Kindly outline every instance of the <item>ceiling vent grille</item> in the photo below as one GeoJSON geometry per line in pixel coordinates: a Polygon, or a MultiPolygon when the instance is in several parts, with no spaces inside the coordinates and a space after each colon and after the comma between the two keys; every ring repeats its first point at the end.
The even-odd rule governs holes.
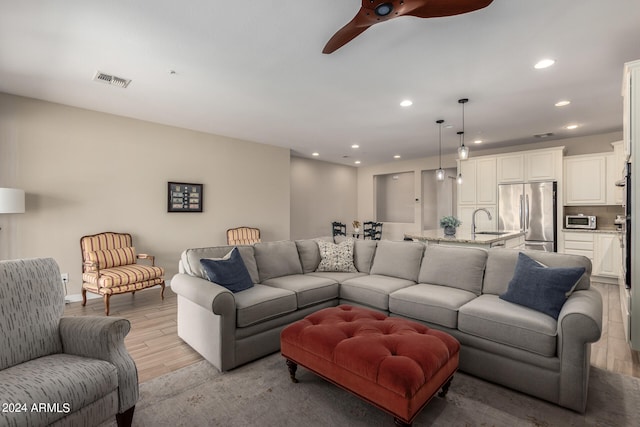
{"type": "Polygon", "coordinates": [[[93,79],[95,81],[101,82],[123,88],[127,88],[131,81],[132,80],[111,75],[97,71],[93,79]]]}

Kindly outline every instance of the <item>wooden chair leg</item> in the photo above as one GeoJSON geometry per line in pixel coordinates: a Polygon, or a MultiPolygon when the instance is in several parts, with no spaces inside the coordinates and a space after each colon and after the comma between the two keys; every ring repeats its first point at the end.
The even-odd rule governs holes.
{"type": "Polygon", "coordinates": [[[162,282],[161,285],[161,299],[164,300],[165,283],[166,282],[162,282]]]}
{"type": "Polygon", "coordinates": [[[120,414],[116,414],[116,418],[117,424],[118,427],[130,427],[132,424],[133,417],[135,408],[135,406],[131,407],[131,408],[120,414]]]}
{"type": "Polygon", "coordinates": [[[104,299],[105,307],[105,313],[107,317],[109,315],[110,307],[110,294],[105,294],[103,298],[104,299]]]}
{"type": "Polygon", "coordinates": [[[86,289],[84,288],[83,287],[81,292],[82,294],[82,306],[85,306],[87,301],[86,293],[87,293],[86,289]]]}

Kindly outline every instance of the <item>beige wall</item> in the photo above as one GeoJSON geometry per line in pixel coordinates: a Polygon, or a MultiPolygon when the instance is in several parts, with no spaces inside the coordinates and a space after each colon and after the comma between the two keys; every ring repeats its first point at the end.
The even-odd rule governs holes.
{"type": "Polygon", "coordinates": [[[288,239],[290,235],[290,155],[287,149],[207,134],[4,94],[0,95],[0,186],[22,187],[27,193],[26,214],[0,216],[0,258],[13,258],[51,256],[57,260],[62,271],[70,274],[69,294],[80,293],[81,280],[79,238],[84,235],[105,231],[131,232],[137,252],[148,252],[156,255],[158,264],[166,268],[168,280],[176,273],[180,252],[187,248],[226,243],[226,228],[243,225],[260,227],[264,240],[288,239]],[[167,213],[167,181],[204,184],[204,213],[167,213]]]}
{"type": "MultiPolygon", "coordinates": [[[[375,218],[375,187],[374,183],[376,175],[404,173],[414,171],[414,186],[415,198],[419,200],[415,204],[415,221],[403,223],[385,223],[383,227],[383,238],[393,240],[401,240],[406,232],[418,232],[424,228],[422,189],[422,171],[429,170],[434,170],[438,168],[438,157],[426,157],[425,158],[397,161],[366,167],[366,166],[358,168],[358,216],[364,218],[375,218]]],[[[610,143],[622,140],[622,132],[614,132],[594,136],[548,141],[538,143],[491,149],[481,149],[477,146],[471,146],[471,156],[490,155],[518,151],[565,146],[564,156],[614,151],[610,143]]],[[[442,168],[457,168],[456,161],[456,154],[443,155],[442,162],[442,168]]]]}
{"type": "Polygon", "coordinates": [[[331,222],[338,221],[345,223],[350,229],[353,220],[357,219],[357,171],[355,167],[346,166],[308,159],[291,157],[291,239],[312,238],[331,234],[331,222]]]}

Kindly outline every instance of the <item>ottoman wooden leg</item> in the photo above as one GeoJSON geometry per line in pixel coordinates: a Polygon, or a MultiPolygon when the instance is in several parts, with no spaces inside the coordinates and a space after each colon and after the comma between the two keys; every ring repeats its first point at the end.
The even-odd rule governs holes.
{"type": "Polygon", "coordinates": [[[297,369],[297,364],[291,360],[287,359],[286,361],[286,365],[287,365],[289,371],[290,377],[293,383],[298,383],[298,381],[295,377],[295,376],[297,369]]]}
{"type": "Polygon", "coordinates": [[[444,398],[446,395],[452,382],[453,378],[453,375],[444,385],[441,390],[438,394],[439,397],[444,398]]]}
{"type": "Polygon", "coordinates": [[[413,425],[411,424],[406,423],[398,418],[394,418],[394,423],[396,427],[410,427],[413,425]]]}

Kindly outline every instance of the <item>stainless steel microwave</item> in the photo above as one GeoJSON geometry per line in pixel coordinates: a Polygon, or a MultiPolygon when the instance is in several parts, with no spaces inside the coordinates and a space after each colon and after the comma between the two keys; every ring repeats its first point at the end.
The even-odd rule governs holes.
{"type": "Polygon", "coordinates": [[[570,229],[596,229],[596,216],[592,216],[588,215],[579,214],[577,215],[566,215],[565,220],[565,228],[570,229]]]}

